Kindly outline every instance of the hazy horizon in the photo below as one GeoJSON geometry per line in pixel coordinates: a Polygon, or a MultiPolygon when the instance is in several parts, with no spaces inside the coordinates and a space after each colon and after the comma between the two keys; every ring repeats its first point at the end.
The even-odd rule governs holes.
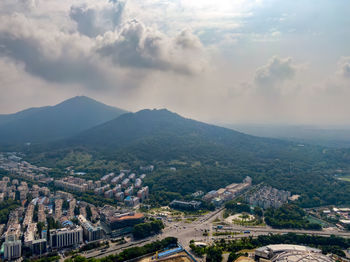
{"type": "Polygon", "coordinates": [[[2,0],[0,6],[0,114],[12,113],[31,107],[53,105],[74,96],[84,95],[109,105],[132,111],[148,108],[166,108],[183,116],[210,123],[241,124],[350,126],[348,99],[350,95],[350,36],[346,29],[350,22],[348,1],[315,0],[309,1],[245,0],[234,1],[224,0],[215,3],[207,0],[61,0],[2,0]]]}
{"type": "MultiPolygon", "coordinates": [[[[290,132],[294,131],[298,129],[311,130],[346,130],[350,129],[350,125],[342,124],[336,125],[338,124],[306,124],[284,123],[262,123],[240,122],[208,122],[207,123],[232,129],[243,132],[249,130],[248,134],[256,135],[260,136],[258,130],[260,128],[266,128],[270,130],[282,130],[290,132]],[[250,130],[254,130],[254,132],[250,132],[250,130]]],[[[27,110],[43,107],[53,107],[69,100],[76,98],[82,97],[86,97],[106,105],[118,108],[123,110],[125,108],[119,108],[119,107],[107,104],[102,101],[97,100],[93,98],[82,95],[79,96],[71,97],[53,104],[48,104],[41,106],[36,106],[25,108],[22,110],[6,113],[0,113],[0,115],[10,115],[18,113],[27,110]]],[[[170,110],[164,106],[163,108],[144,108],[139,110],[147,109],[151,110],[156,109],[158,110],[163,109],[170,110]]],[[[128,110],[125,112],[135,113],[140,110],[134,111],[128,110]]],[[[182,115],[180,116],[187,118],[191,118],[190,116],[182,115]]],[[[206,122],[203,120],[192,118],[194,120],[206,122]]],[[[170,112],[178,113],[174,111],[170,112]]]]}

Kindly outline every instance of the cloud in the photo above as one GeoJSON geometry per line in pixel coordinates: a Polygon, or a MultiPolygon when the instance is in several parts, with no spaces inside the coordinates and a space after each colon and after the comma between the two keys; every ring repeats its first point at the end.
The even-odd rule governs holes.
{"type": "Polygon", "coordinates": [[[338,63],[339,70],[338,72],[340,76],[346,79],[350,79],[350,57],[342,57],[338,63]]]}
{"type": "Polygon", "coordinates": [[[49,25],[43,26],[42,23],[27,17],[22,14],[14,14],[0,17],[0,54],[23,64],[25,71],[33,76],[41,78],[48,82],[68,85],[75,84],[82,86],[86,89],[95,90],[106,90],[111,89],[122,90],[126,94],[128,90],[139,86],[142,76],[139,72],[131,72],[119,67],[113,67],[94,52],[95,40],[77,33],[67,33],[49,25]]]}
{"type": "Polygon", "coordinates": [[[36,107],[44,102],[46,104],[53,104],[57,102],[57,99],[62,100],[70,97],[72,93],[81,91],[78,86],[70,85],[63,85],[55,84],[33,76],[25,71],[24,65],[8,58],[0,57],[0,88],[1,92],[0,101],[0,112],[15,112],[20,109],[25,109],[29,107],[36,107]],[[54,92],[54,96],[50,95],[54,92]]]}
{"type": "Polygon", "coordinates": [[[66,34],[60,31],[55,28],[45,27],[33,20],[28,18],[21,14],[13,14],[15,15],[3,16],[0,19],[0,39],[1,53],[18,61],[24,63],[26,71],[34,75],[39,76],[49,81],[58,82],[73,82],[83,80],[87,72],[97,70],[93,66],[92,58],[87,57],[89,48],[92,44],[88,38],[83,38],[76,34],[66,34]]]}
{"type": "Polygon", "coordinates": [[[199,72],[203,70],[205,66],[203,51],[203,47],[199,39],[188,30],[183,31],[175,37],[169,37],[152,27],[147,27],[140,21],[134,19],[124,23],[118,31],[112,32],[108,32],[103,36],[98,38],[98,46],[96,50],[101,56],[110,59],[113,64],[124,67],[143,69],[153,69],[163,71],[172,71],[183,74],[189,74],[199,72]]]}
{"type": "Polygon", "coordinates": [[[348,0],[325,1],[318,5],[296,1],[281,4],[278,0],[222,0],[215,2],[206,0],[0,0],[0,92],[0,112],[34,106],[52,104],[70,96],[81,94],[88,95],[105,102],[131,110],[159,107],[167,107],[182,114],[203,120],[248,121],[313,121],[318,115],[320,123],[325,115],[332,121],[336,115],[348,122],[346,100],[350,94],[348,86],[350,58],[343,58],[336,69],[336,61],[341,55],[348,54],[349,38],[343,25],[350,22],[347,12],[348,0]],[[310,65],[306,70],[287,56],[295,58],[310,65]],[[330,107],[337,108],[337,114],[328,112],[330,107]],[[339,10],[335,14],[326,10],[339,10]],[[279,57],[273,57],[278,51],[279,57]]]}
{"type": "Polygon", "coordinates": [[[254,79],[256,84],[260,86],[274,87],[276,84],[280,84],[287,80],[293,79],[298,69],[296,65],[293,64],[292,58],[280,58],[274,55],[267,64],[261,67],[256,70],[254,79]]]}
{"type": "Polygon", "coordinates": [[[2,13],[19,12],[28,12],[32,10],[37,7],[37,0],[2,0],[0,3],[0,14],[2,13]]]}
{"type": "Polygon", "coordinates": [[[124,1],[103,1],[96,3],[91,1],[89,4],[85,3],[78,5],[73,5],[70,9],[69,17],[75,21],[77,25],[77,29],[80,33],[90,37],[95,37],[108,31],[114,31],[115,27],[121,22],[126,2],[124,1]]]}
{"type": "Polygon", "coordinates": [[[153,27],[147,27],[142,23],[135,20],[125,23],[113,31],[108,31],[102,35],[95,38],[73,31],[66,31],[54,24],[46,23],[18,12],[0,16],[0,55],[14,60],[24,65],[24,70],[35,77],[39,77],[49,82],[63,84],[77,84],[91,90],[114,89],[127,93],[132,89],[140,87],[147,74],[143,70],[152,70],[165,72],[170,71],[180,74],[187,74],[201,71],[205,62],[202,56],[202,46],[198,38],[188,31],[184,31],[174,37],[166,36],[153,27]]]}

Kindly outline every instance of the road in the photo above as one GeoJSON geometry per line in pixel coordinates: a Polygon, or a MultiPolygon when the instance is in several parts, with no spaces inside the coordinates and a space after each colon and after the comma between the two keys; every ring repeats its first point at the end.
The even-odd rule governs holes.
{"type": "Polygon", "coordinates": [[[204,242],[210,244],[215,240],[223,238],[228,239],[247,237],[251,236],[255,237],[261,235],[266,235],[271,233],[278,234],[294,233],[299,234],[305,234],[323,236],[330,236],[332,235],[350,238],[350,232],[345,232],[333,230],[323,231],[300,230],[286,229],[273,229],[269,227],[246,227],[238,225],[233,225],[225,227],[218,231],[226,231],[239,232],[239,234],[231,236],[213,236],[213,225],[213,221],[217,218],[222,216],[224,210],[223,208],[209,213],[203,216],[191,223],[183,222],[185,221],[167,223],[165,228],[161,234],[145,239],[141,241],[131,242],[121,245],[110,244],[112,245],[102,253],[99,249],[83,255],[89,258],[93,257],[98,258],[104,257],[113,254],[118,253],[127,248],[134,246],[141,246],[154,241],[162,239],[166,237],[176,237],[181,245],[188,250],[189,248],[189,242],[192,240],[204,242]],[[250,231],[250,234],[244,234],[243,231],[250,231]],[[203,235],[204,232],[208,232],[208,236],[203,235]]]}
{"type": "MultiPolygon", "coordinates": [[[[81,254],[88,258],[101,258],[109,255],[118,253],[130,247],[138,246],[142,246],[148,243],[168,237],[177,237],[180,243],[184,248],[188,249],[190,240],[199,238],[204,240],[202,235],[203,235],[204,230],[209,230],[212,228],[211,224],[216,218],[222,214],[223,208],[214,211],[209,213],[201,217],[196,221],[190,224],[183,222],[176,222],[168,223],[166,227],[161,234],[139,241],[134,242],[126,243],[122,245],[116,245],[111,243],[109,248],[102,252],[99,250],[95,250],[91,252],[83,254],[81,254]]],[[[209,237],[207,237],[206,241],[209,241],[209,237]]]]}
{"type": "Polygon", "coordinates": [[[156,240],[154,237],[150,237],[152,238],[142,239],[144,240],[130,242],[120,245],[115,244],[111,243],[109,248],[105,250],[101,250],[101,249],[88,252],[84,254],[81,254],[87,258],[100,258],[121,252],[123,250],[131,247],[142,246],[146,244],[156,240]]]}

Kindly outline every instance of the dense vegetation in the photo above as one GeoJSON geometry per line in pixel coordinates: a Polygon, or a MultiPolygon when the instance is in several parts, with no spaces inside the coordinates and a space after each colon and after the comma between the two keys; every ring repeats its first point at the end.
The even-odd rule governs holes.
{"type": "Polygon", "coordinates": [[[90,250],[99,248],[100,247],[105,246],[107,249],[109,246],[109,245],[108,241],[104,242],[92,242],[85,245],[79,248],[79,252],[82,252],[90,250]]]}
{"type": "Polygon", "coordinates": [[[251,211],[250,206],[246,204],[242,203],[238,203],[234,201],[227,201],[229,202],[225,203],[225,208],[231,212],[236,213],[240,213],[245,212],[250,213],[251,211]]]}
{"type": "Polygon", "coordinates": [[[0,224],[5,224],[7,223],[10,212],[20,206],[20,205],[19,201],[16,201],[11,199],[7,199],[0,203],[0,224]]]}
{"type": "Polygon", "coordinates": [[[164,226],[163,222],[160,220],[154,220],[154,221],[143,223],[138,224],[133,227],[133,231],[132,231],[134,238],[139,239],[144,238],[160,233],[164,226]]]}
{"type": "Polygon", "coordinates": [[[60,222],[55,220],[53,217],[49,216],[48,215],[47,220],[48,232],[51,229],[57,229],[61,227],[60,222]]]}
{"type": "Polygon", "coordinates": [[[44,257],[31,259],[26,258],[25,257],[23,261],[26,262],[55,262],[60,260],[60,257],[58,253],[57,252],[54,252],[50,253],[45,256],[44,257]]]}
{"type": "Polygon", "coordinates": [[[292,204],[284,204],[282,207],[274,209],[274,208],[267,209],[264,214],[266,224],[267,224],[275,228],[291,228],[319,230],[321,229],[321,225],[315,223],[311,223],[305,218],[306,214],[304,210],[297,206],[292,204]]]}
{"type": "Polygon", "coordinates": [[[177,245],[177,239],[172,237],[169,237],[162,240],[153,242],[140,247],[134,247],[126,249],[120,253],[115,255],[112,255],[99,259],[92,258],[88,259],[84,257],[80,256],[78,256],[71,258],[65,260],[65,262],[118,262],[125,261],[142,256],[148,254],[152,254],[156,252],[157,251],[161,251],[165,249],[166,248],[173,247],[177,245]]]}
{"type": "Polygon", "coordinates": [[[214,246],[211,246],[207,248],[206,253],[206,262],[213,262],[222,261],[222,251],[221,249],[214,246]]]}

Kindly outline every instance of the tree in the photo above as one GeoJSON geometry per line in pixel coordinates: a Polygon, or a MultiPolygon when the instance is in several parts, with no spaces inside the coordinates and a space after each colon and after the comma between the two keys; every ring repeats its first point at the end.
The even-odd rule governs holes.
{"type": "Polygon", "coordinates": [[[214,246],[210,246],[207,250],[206,262],[218,262],[222,261],[222,250],[219,248],[214,246]]]}
{"type": "Polygon", "coordinates": [[[76,216],[80,214],[80,210],[78,206],[77,205],[74,209],[74,215],[76,216]]]}
{"type": "Polygon", "coordinates": [[[0,223],[3,224],[7,223],[10,212],[18,207],[19,207],[19,201],[15,201],[11,199],[7,199],[0,203],[0,223]]]}
{"type": "Polygon", "coordinates": [[[41,233],[44,227],[45,227],[45,223],[41,222],[38,222],[37,225],[38,234],[41,235],[41,233]]]}
{"type": "Polygon", "coordinates": [[[190,247],[192,251],[196,256],[201,257],[205,254],[205,249],[195,245],[194,242],[192,243],[190,243],[190,247]]]}
{"type": "Polygon", "coordinates": [[[231,252],[228,258],[228,262],[232,262],[239,258],[241,256],[243,255],[241,254],[239,254],[238,252],[238,254],[234,252],[231,252]]]}
{"type": "Polygon", "coordinates": [[[319,230],[321,229],[321,225],[315,223],[311,223],[307,220],[305,211],[301,208],[293,204],[284,204],[282,207],[274,209],[272,208],[267,209],[264,214],[266,224],[276,228],[302,228],[306,229],[319,230]]]}
{"type": "Polygon", "coordinates": [[[231,211],[232,212],[238,213],[245,212],[250,213],[250,206],[246,204],[240,203],[238,203],[234,201],[229,201],[225,204],[225,208],[231,211]]]}
{"type": "Polygon", "coordinates": [[[69,202],[65,200],[64,202],[63,200],[62,208],[65,210],[69,209],[69,202]]]}
{"type": "Polygon", "coordinates": [[[263,210],[259,207],[254,207],[254,214],[260,217],[264,216],[263,215],[263,210]]]}
{"type": "Polygon", "coordinates": [[[38,205],[35,205],[33,215],[33,221],[38,221],[38,205]]]}
{"type": "Polygon", "coordinates": [[[156,220],[146,223],[141,223],[134,226],[132,231],[134,238],[139,239],[147,237],[160,232],[164,227],[164,225],[162,221],[160,220],[156,220]]]}
{"type": "Polygon", "coordinates": [[[86,208],[87,220],[91,220],[92,214],[91,207],[88,205],[86,208]]]}

